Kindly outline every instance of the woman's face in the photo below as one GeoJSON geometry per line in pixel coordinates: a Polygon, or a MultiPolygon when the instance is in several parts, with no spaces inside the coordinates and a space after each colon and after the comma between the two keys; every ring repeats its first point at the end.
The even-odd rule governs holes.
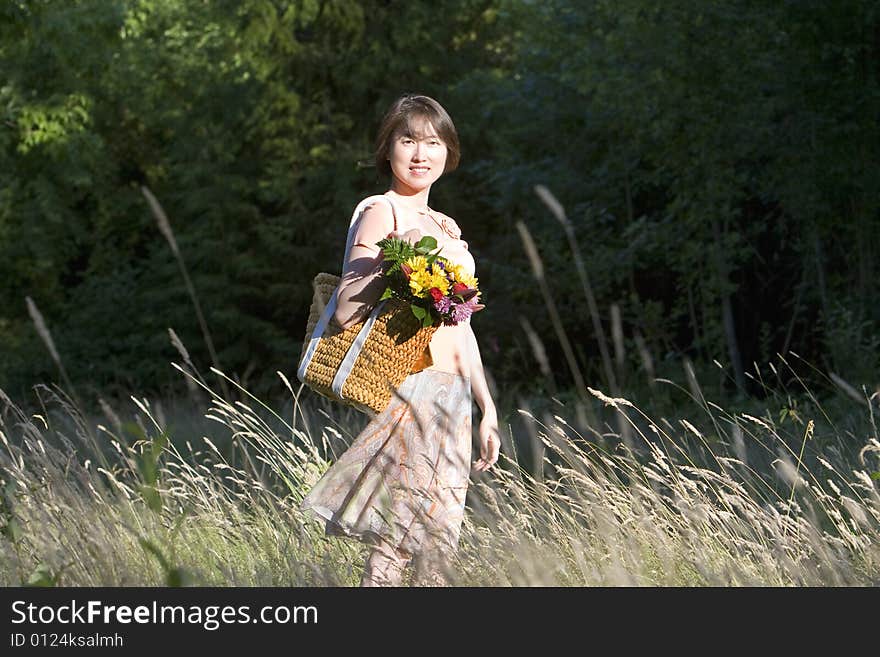
{"type": "Polygon", "coordinates": [[[442,174],[445,168],[447,153],[447,148],[427,119],[423,119],[412,127],[416,135],[406,135],[404,130],[398,131],[392,142],[389,157],[392,173],[401,183],[415,192],[431,186],[442,174]]]}

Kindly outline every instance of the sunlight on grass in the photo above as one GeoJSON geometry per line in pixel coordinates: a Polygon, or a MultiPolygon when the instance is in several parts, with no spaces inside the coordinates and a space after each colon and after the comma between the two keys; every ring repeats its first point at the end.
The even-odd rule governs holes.
{"type": "MultiPolygon", "coordinates": [[[[521,434],[508,432],[499,465],[492,473],[473,476],[454,576],[456,585],[488,586],[701,585],[871,585],[880,582],[878,459],[880,452],[871,398],[862,408],[861,434],[816,447],[813,419],[777,424],[771,414],[734,413],[693,397],[706,421],[653,419],[632,402],[591,389],[597,413],[629,425],[631,440],[601,427],[583,427],[559,414],[536,415],[526,408],[516,409],[521,434]]],[[[312,393],[300,396],[279,372],[293,405],[287,418],[214,369],[245,401],[229,402],[199,381],[211,398],[203,417],[216,429],[198,437],[176,436],[147,399],[135,399],[134,422],[124,421],[104,403],[108,426],[98,422],[99,455],[77,407],[57,389],[36,388],[47,410],[28,416],[3,393],[0,425],[2,492],[0,499],[0,579],[3,585],[193,585],[248,586],[357,585],[367,548],[356,542],[324,535],[323,525],[301,516],[297,504],[352,437],[359,416],[342,407],[326,412],[312,393]]]]}

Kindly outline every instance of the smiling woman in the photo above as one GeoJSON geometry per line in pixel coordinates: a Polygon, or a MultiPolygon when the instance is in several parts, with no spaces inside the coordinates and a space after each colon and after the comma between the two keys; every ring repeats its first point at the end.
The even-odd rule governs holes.
{"type": "MultiPolygon", "coordinates": [[[[360,583],[364,586],[399,584],[406,564],[413,559],[419,577],[442,584],[449,557],[458,545],[471,466],[480,472],[496,463],[500,445],[496,407],[489,393],[477,342],[468,318],[458,324],[438,327],[432,336],[428,354],[399,387],[386,409],[372,420],[304,498],[301,506],[326,522],[326,534],[350,536],[373,546],[360,583]],[[480,458],[472,463],[472,399],[481,407],[480,458]]],[[[438,102],[426,96],[406,94],[393,103],[383,119],[376,139],[375,162],[379,171],[390,176],[390,190],[365,203],[349,229],[350,248],[337,292],[336,320],[344,329],[356,323],[372,309],[384,289],[381,249],[375,243],[391,235],[414,243],[426,235],[434,237],[444,256],[474,276],[475,263],[454,219],[427,206],[432,183],[459,165],[459,140],[452,120],[438,102]]]]}
{"type": "MultiPolygon", "coordinates": [[[[375,163],[380,173],[397,177],[411,168],[427,167],[433,170],[433,176],[428,183],[428,187],[444,173],[452,172],[457,168],[460,158],[460,147],[457,132],[451,118],[439,103],[426,96],[404,95],[391,106],[385,116],[376,138],[375,163]],[[413,152],[419,144],[426,144],[425,156],[433,156],[430,163],[404,156],[413,152]],[[399,143],[401,147],[392,163],[391,152],[399,143]],[[442,152],[444,158],[441,162],[438,157],[442,152]]],[[[393,190],[395,181],[391,181],[393,190]]]]}

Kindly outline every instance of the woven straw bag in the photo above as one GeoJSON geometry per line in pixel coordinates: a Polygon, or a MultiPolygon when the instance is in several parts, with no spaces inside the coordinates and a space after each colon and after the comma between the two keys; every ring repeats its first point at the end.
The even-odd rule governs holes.
{"type": "MultiPolygon", "coordinates": [[[[393,298],[379,302],[364,320],[343,330],[333,318],[340,277],[322,271],[313,280],[314,294],[307,324],[305,339],[297,373],[299,380],[321,395],[355,408],[372,416],[382,412],[388,405],[394,392],[410,374],[430,365],[428,346],[437,326],[425,327],[411,312],[408,302],[393,298]]],[[[363,200],[354,211],[350,224],[343,265],[347,259],[353,236],[352,228],[363,207],[376,198],[382,198],[391,204],[396,230],[397,222],[393,204],[387,196],[377,195],[363,200]]]]}

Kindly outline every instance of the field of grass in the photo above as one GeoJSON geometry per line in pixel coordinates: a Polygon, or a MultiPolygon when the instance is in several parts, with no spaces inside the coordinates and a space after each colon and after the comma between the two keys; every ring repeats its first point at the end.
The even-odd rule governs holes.
{"type": "MultiPolygon", "coordinates": [[[[499,463],[487,473],[472,473],[461,541],[449,578],[455,586],[738,586],[880,585],[880,445],[875,418],[880,396],[812,368],[811,380],[827,384],[819,396],[801,375],[809,366],[792,353],[745,374],[762,394],[732,399],[722,383],[731,376],[717,361],[719,385],[703,386],[688,360],[679,376],[656,370],[650,354],[639,345],[644,383],[623,396],[589,280],[565,212],[546,188],[535,188],[567,233],[612,392],[596,390],[580,371],[545,277],[542,262],[524,224],[517,225],[575,384],[574,390],[547,396],[523,389],[492,391],[500,415],[503,441],[499,463]]],[[[153,585],[265,586],[358,585],[367,547],[344,538],[326,536],[322,525],[298,512],[301,498],[367,422],[365,417],[292,385],[279,371],[279,397],[264,402],[213,366],[209,385],[172,329],[168,331],[184,365],[174,364],[189,386],[190,398],[161,402],[135,397],[112,404],[102,400],[98,418],[85,414],[37,305],[26,299],[36,329],[58,367],[65,388],[39,385],[27,412],[0,390],[0,585],[120,586],[153,585]]],[[[213,363],[217,360],[210,333],[169,223],[156,199],[144,189],[161,231],[175,254],[213,363]]],[[[522,323],[542,372],[551,371],[542,344],[527,322],[522,323]]],[[[622,331],[611,327],[617,364],[625,361],[622,331]]]]}
{"type": "MultiPolygon", "coordinates": [[[[498,408],[505,421],[501,460],[489,473],[472,473],[461,542],[451,574],[455,585],[501,586],[880,585],[880,498],[877,486],[880,452],[874,413],[879,395],[846,401],[835,421],[807,390],[799,402],[768,387],[763,410],[728,411],[709,400],[693,377],[690,388],[660,379],[680,411],[678,417],[649,417],[636,403],[589,388],[594,403],[584,406],[555,399],[498,408]]],[[[86,418],[60,388],[38,387],[39,412],[27,413],[0,393],[0,583],[68,586],[173,585],[251,586],[358,585],[367,550],[361,543],[324,535],[323,526],[297,511],[302,496],[366,422],[366,417],[283,382],[286,398],[274,404],[263,403],[216,369],[211,373],[236,395],[231,402],[188,369],[177,366],[199,392],[173,406],[132,397],[126,411],[103,402],[103,416],[86,418]]]]}

